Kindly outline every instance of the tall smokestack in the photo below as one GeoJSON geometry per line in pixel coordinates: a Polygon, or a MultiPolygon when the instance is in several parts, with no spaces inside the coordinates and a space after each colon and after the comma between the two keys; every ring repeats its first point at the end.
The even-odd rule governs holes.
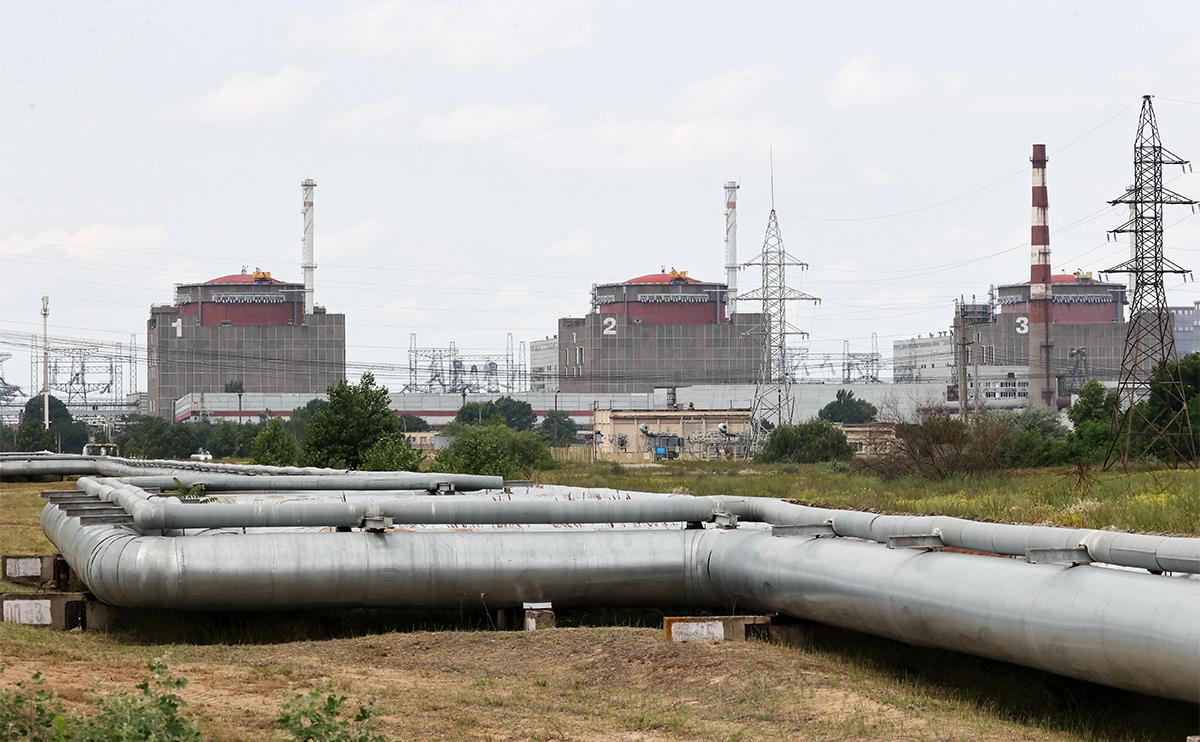
{"type": "Polygon", "coordinates": [[[314,313],[314,272],[315,268],[314,259],[313,233],[314,229],[314,208],[313,203],[314,189],[317,184],[311,179],[306,179],[301,182],[302,195],[303,232],[302,267],[304,286],[304,312],[306,316],[314,313]]]}
{"type": "Polygon", "coordinates": [[[1029,308],[1029,404],[1054,408],[1057,396],[1052,377],[1052,346],[1050,342],[1051,303],[1052,297],[1050,246],[1048,220],[1048,194],[1046,182],[1046,149],[1044,144],[1034,144],[1032,150],[1032,210],[1030,295],[1029,308]]]}
{"type": "Polygon", "coordinates": [[[731,317],[735,312],[736,305],[738,268],[737,257],[737,239],[736,208],[737,192],[739,187],[736,181],[727,181],[724,186],[726,207],[725,213],[726,221],[726,235],[725,239],[726,249],[727,292],[726,303],[727,317],[731,317]]]}

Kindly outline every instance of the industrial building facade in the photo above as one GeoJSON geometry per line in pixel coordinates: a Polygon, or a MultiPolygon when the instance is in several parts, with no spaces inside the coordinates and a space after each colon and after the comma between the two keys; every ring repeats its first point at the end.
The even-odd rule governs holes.
{"type": "Polygon", "coordinates": [[[698,460],[744,458],[749,454],[751,409],[730,409],[700,410],[691,408],[642,410],[616,409],[596,409],[593,420],[594,432],[593,443],[596,459],[606,461],[634,462],[670,459],[698,460]]]}
{"type": "Polygon", "coordinates": [[[558,388],[565,392],[598,393],[651,392],[654,388],[706,384],[754,384],[762,362],[764,338],[759,314],[726,314],[727,285],[703,282],[673,270],[634,278],[622,283],[597,285],[592,291],[592,311],[583,318],[560,318],[558,328],[558,388]]]}
{"type": "Polygon", "coordinates": [[[1171,315],[1177,356],[1181,357],[1196,352],[1200,352],[1200,299],[1190,306],[1167,307],[1171,315]]]}
{"type": "MultiPolygon", "coordinates": [[[[1052,275],[1053,290],[1049,313],[1050,362],[1059,397],[1069,396],[1089,379],[1115,383],[1119,374],[1127,327],[1124,320],[1125,285],[1095,281],[1089,273],[1052,275]]],[[[968,374],[973,380],[978,365],[981,384],[987,388],[985,398],[1026,398],[1029,390],[1030,333],[1033,329],[1029,313],[1030,283],[1000,285],[995,292],[998,311],[988,304],[966,304],[968,345],[965,351],[968,374]]],[[[956,362],[956,337],[949,331],[893,342],[894,381],[898,383],[919,382],[952,383],[956,362]]]]}
{"type": "Polygon", "coordinates": [[[559,391],[558,370],[559,354],[557,336],[529,342],[529,390],[536,392],[550,392],[559,391]]]}
{"type": "Polygon", "coordinates": [[[152,306],[147,326],[149,414],[171,419],[176,418],[175,401],[188,393],[223,392],[228,384],[239,385],[246,393],[277,394],[323,392],[331,384],[345,378],[345,315],[328,313],[320,306],[305,314],[304,284],[286,283],[258,270],[216,278],[204,283],[177,285],[174,305],[152,306]]]}

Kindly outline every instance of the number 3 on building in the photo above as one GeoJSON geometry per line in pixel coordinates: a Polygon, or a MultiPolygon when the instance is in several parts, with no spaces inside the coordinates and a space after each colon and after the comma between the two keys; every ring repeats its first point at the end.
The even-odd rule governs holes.
{"type": "Polygon", "coordinates": [[[1018,316],[1015,321],[1015,330],[1017,334],[1023,335],[1028,333],[1029,329],[1029,320],[1027,316],[1018,316]]]}
{"type": "Polygon", "coordinates": [[[610,316],[603,319],[603,329],[602,334],[616,336],[617,334],[617,321],[615,317],[610,316]]]}

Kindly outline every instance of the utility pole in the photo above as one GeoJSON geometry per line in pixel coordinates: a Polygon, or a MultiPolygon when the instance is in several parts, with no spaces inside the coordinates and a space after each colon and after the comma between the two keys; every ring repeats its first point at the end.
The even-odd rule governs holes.
{"type": "Polygon", "coordinates": [[[752,446],[757,446],[765,432],[763,423],[768,422],[777,427],[790,422],[793,404],[791,394],[792,373],[786,339],[791,336],[807,337],[807,333],[800,330],[788,321],[786,309],[789,302],[808,301],[819,303],[821,299],[788,287],[786,274],[788,267],[807,268],[807,264],[797,260],[786,251],[781,234],[774,205],[773,168],[772,164],[771,189],[771,206],[762,252],[744,265],[761,267],[762,282],[759,288],[741,295],[736,299],[760,301],[762,309],[759,325],[754,332],[763,338],[762,354],[752,411],[752,446]]]}
{"type": "Polygon", "coordinates": [[[1131,457],[1150,452],[1161,443],[1173,465],[1197,466],[1197,455],[1183,381],[1178,367],[1171,315],[1168,311],[1162,276],[1169,274],[1187,275],[1191,272],[1164,257],[1163,212],[1164,205],[1188,205],[1194,208],[1197,202],[1163,187],[1162,165],[1187,166],[1188,162],[1162,146],[1150,96],[1144,96],[1134,148],[1134,185],[1109,204],[1129,204],[1132,217],[1109,234],[1131,233],[1134,241],[1131,259],[1103,272],[1129,274],[1132,278],[1133,290],[1118,388],[1119,402],[1105,464],[1106,469],[1118,462],[1126,470],[1131,457]],[[1157,369],[1164,368],[1159,378],[1154,378],[1157,369]]]}
{"type": "Polygon", "coordinates": [[[48,326],[49,304],[48,296],[42,296],[42,302],[41,315],[43,319],[43,338],[42,349],[43,353],[42,374],[43,396],[43,422],[45,430],[49,430],[50,423],[49,408],[49,377],[48,326]]]}
{"type": "Polygon", "coordinates": [[[971,344],[967,336],[967,330],[968,324],[965,311],[965,302],[960,298],[956,305],[954,325],[954,334],[956,350],[955,366],[957,374],[958,398],[960,418],[964,424],[969,422],[968,386],[968,378],[969,348],[971,344]]]}

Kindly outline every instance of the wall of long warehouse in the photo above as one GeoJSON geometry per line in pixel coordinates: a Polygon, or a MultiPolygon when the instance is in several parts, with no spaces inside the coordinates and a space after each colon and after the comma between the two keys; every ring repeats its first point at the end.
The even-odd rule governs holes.
{"type": "MultiPolygon", "coordinates": [[[[814,417],[820,409],[834,399],[839,389],[846,389],[883,410],[909,416],[919,407],[944,402],[946,385],[922,383],[898,384],[800,384],[792,387],[795,404],[793,420],[802,421],[814,417]]],[[[175,419],[179,421],[204,419],[255,422],[263,415],[288,417],[295,408],[302,407],[313,399],[324,398],[322,394],[242,394],[240,407],[237,393],[189,393],[175,403],[175,419]]],[[[593,409],[668,409],[668,389],[658,389],[651,393],[596,394],[540,392],[520,392],[508,396],[530,403],[539,420],[552,410],[566,411],[580,425],[591,426],[593,409]]],[[[698,409],[748,409],[753,405],[754,385],[698,385],[676,389],[676,403],[680,408],[692,404],[698,409]]],[[[463,394],[390,394],[392,410],[422,417],[433,426],[441,426],[453,420],[464,401],[463,394]]],[[[465,401],[476,402],[498,399],[502,394],[470,394],[465,401]]]]}

